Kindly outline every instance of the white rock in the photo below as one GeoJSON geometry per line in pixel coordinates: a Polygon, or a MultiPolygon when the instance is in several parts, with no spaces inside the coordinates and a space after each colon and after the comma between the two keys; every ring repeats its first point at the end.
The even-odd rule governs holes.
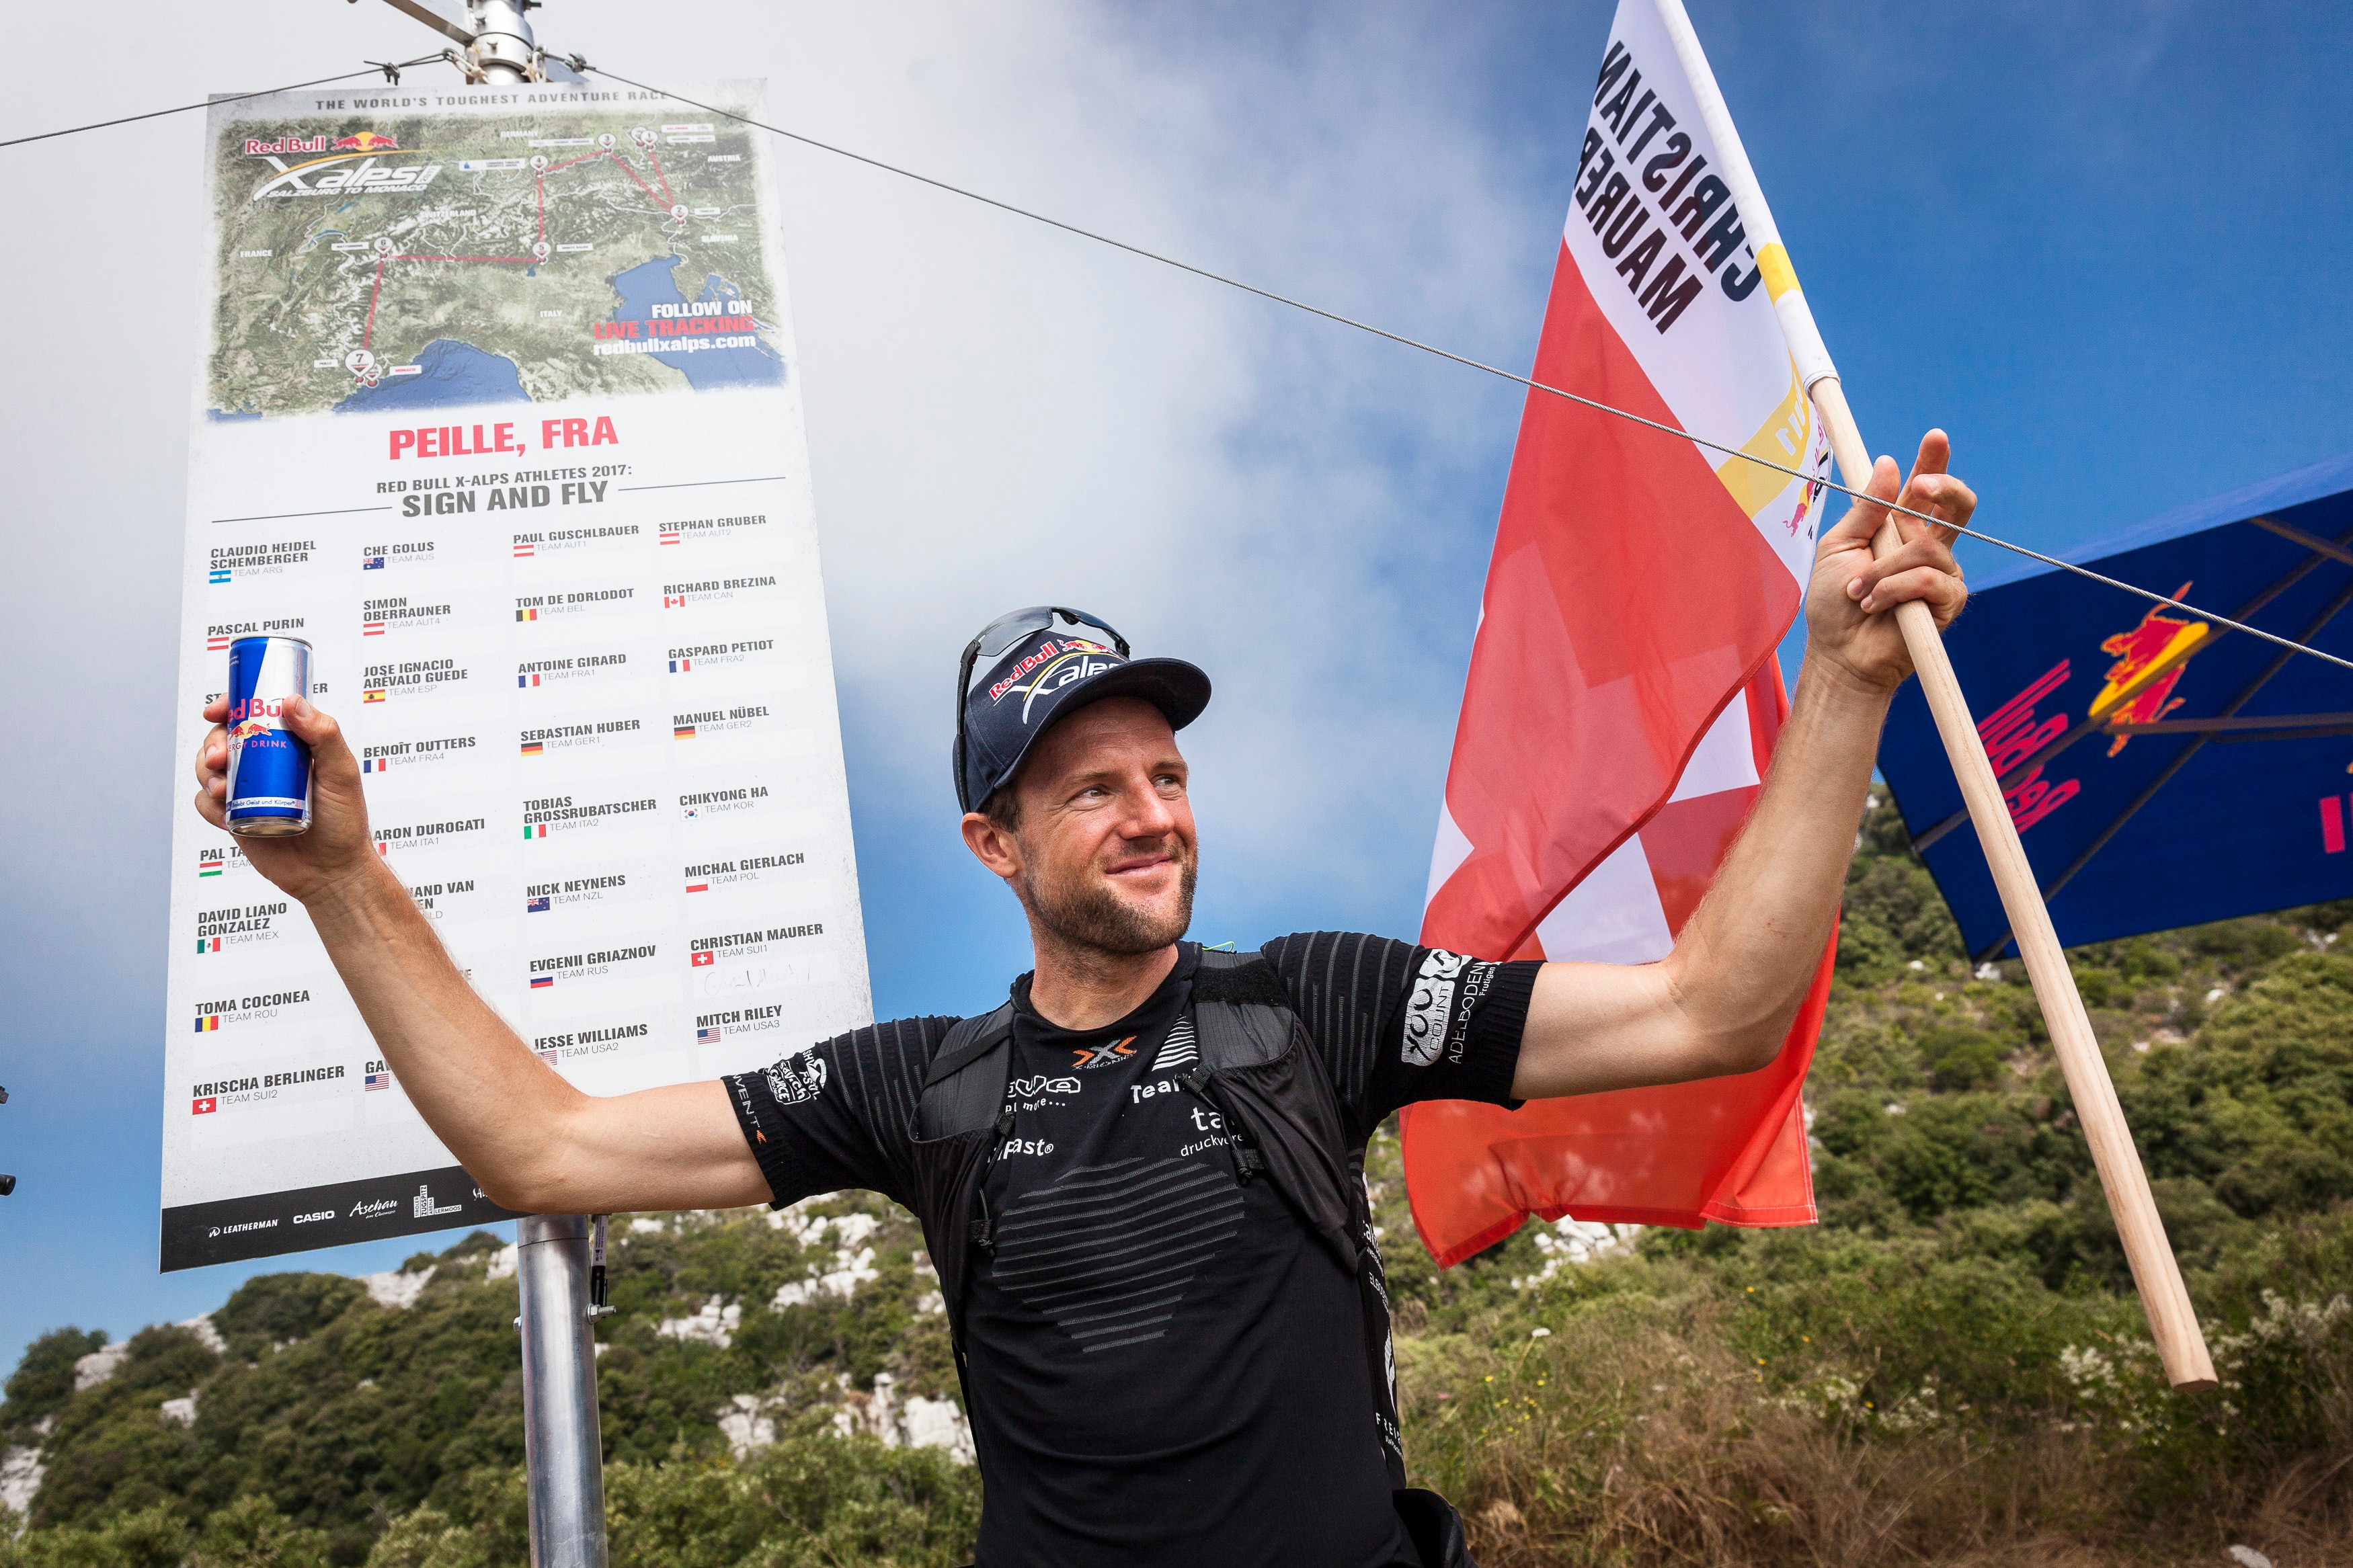
{"type": "Polygon", "coordinates": [[[722,1296],[712,1295],[697,1313],[686,1318],[663,1320],[656,1326],[658,1334],[685,1342],[705,1342],[724,1350],[731,1344],[733,1333],[740,1321],[742,1311],[740,1303],[727,1303],[722,1296]]]}
{"type": "Polygon", "coordinates": [[[166,1423],[186,1427],[192,1426],[196,1417],[199,1390],[192,1390],[186,1397],[163,1401],[160,1409],[161,1418],[166,1423]]]}
{"type": "Polygon", "coordinates": [[[485,1281],[512,1277],[516,1274],[518,1267],[518,1247],[510,1245],[490,1258],[485,1269],[485,1281]]]}
{"type": "Polygon", "coordinates": [[[826,1297],[847,1300],[853,1296],[859,1285],[879,1278],[879,1271],[873,1266],[875,1249],[869,1246],[853,1254],[846,1247],[837,1250],[835,1269],[820,1272],[818,1265],[810,1265],[808,1279],[786,1283],[777,1289],[772,1304],[777,1309],[807,1304],[826,1297]]]}
{"type": "Polygon", "coordinates": [[[1980,981],[2000,981],[2002,977],[2002,972],[1997,963],[1989,962],[1979,964],[1975,973],[1975,978],[1980,981]]]}
{"type": "Polygon", "coordinates": [[[1564,1265],[1580,1265],[1606,1258],[1631,1255],[1642,1227],[1639,1225],[1581,1221],[1567,1215],[1546,1230],[1538,1230],[1533,1237],[1536,1250],[1546,1258],[1543,1268],[1535,1275],[1513,1279],[1514,1289],[1526,1289],[1553,1278],[1564,1265]]]}
{"type": "Polygon", "coordinates": [[[2243,1568],[2273,1568],[2272,1560],[2263,1552],[2243,1544],[2232,1544],[2227,1548],[2225,1555],[2243,1568]]]}
{"type": "Polygon", "coordinates": [[[23,1528],[23,1516],[28,1514],[33,1500],[40,1486],[44,1472],[37,1447],[11,1447],[0,1452],[0,1504],[20,1515],[19,1534],[23,1528]]]}
{"type": "Polygon", "coordinates": [[[662,1220],[641,1215],[631,1218],[629,1229],[636,1234],[660,1234],[668,1228],[662,1220]]]}
{"type": "Polygon", "coordinates": [[[361,1277],[371,1299],[378,1305],[394,1309],[407,1309],[417,1300],[437,1271],[433,1266],[417,1272],[387,1271],[361,1277]]]}
{"type": "Polygon", "coordinates": [[[128,1341],[111,1344],[78,1359],[75,1364],[75,1392],[79,1393],[100,1385],[111,1377],[128,1352],[128,1341]]]}
{"type": "Polygon", "coordinates": [[[729,1441],[736,1459],[740,1461],[754,1451],[773,1445],[776,1439],[775,1423],[764,1411],[763,1402],[755,1395],[737,1394],[733,1397],[733,1408],[721,1412],[717,1425],[729,1441]]]}
{"type": "Polygon", "coordinates": [[[225,1342],[213,1324],[209,1313],[178,1322],[175,1326],[191,1331],[209,1350],[216,1355],[226,1355],[227,1348],[225,1342]]]}
{"type": "Polygon", "coordinates": [[[838,1434],[846,1436],[863,1433],[877,1436],[886,1447],[928,1447],[944,1449],[955,1464],[973,1464],[975,1453],[968,1424],[954,1399],[932,1399],[918,1395],[899,1399],[892,1373],[878,1373],[871,1395],[849,1387],[846,1373],[840,1380],[843,1403],[832,1423],[838,1434]]]}

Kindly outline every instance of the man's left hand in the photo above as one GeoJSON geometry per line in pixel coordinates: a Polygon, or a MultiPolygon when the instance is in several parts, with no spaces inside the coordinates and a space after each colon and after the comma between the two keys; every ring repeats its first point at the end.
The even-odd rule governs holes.
{"type": "MultiPolygon", "coordinates": [[[[1961,612],[1968,592],[1949,547],[1956,532],[1859,500],[1837,524],[1822,535],[1806,603],[1810,656],[1824,658],[1868,687],[1890,692],[1912,671],[1912,661],[1894,617],[1885,612],[1908,600],[1928,605],[1940,631],[1961,612]],[[1884,558],[1873,560],[1871,542],[1891,514],[1905,542],[1884,558]]],[[[1881,457],[1863,489],[1870,496],[1929,514],[1950,525],[1967,526],[1978,500],[1967,484],[1947,472],[1951,445],[1942,430],[1931,430],[1923,439],[1912,475],[1897,494],[1897,469],[1892,458],[1881,457]]]]}

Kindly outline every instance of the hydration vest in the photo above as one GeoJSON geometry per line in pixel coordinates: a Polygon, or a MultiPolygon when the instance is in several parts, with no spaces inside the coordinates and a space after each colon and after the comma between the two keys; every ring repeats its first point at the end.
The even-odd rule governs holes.
{"type": "MultiPolygon", "coordinates": [[[[1398,1419],[1388,1289],[1363,1177],[1364,1145],[1348,1138],[1338,1098],[1312,1037],[1292,1008],[1279,974],[1261,954],[1203,951],[1178,1008],[1193,1016],[1199,1058],[1173,1077],[1221,1120],[1239,1183],[1268,1182],[1339,1265],[1357,1280],[1366,1361],[1375,1417],[1393,1489],[1407,1487],[1398,1419]]],[[[965,1378],[964,1310],[976,1248],[987,1252],[995,1245],[984,1184],[1015,1119],[1007,1099],[1015,1006],[1009,1000],[991,1014],[962,1020],[948,1032],[925,1075],[912,1143],[917,1215],[941,1285],[960,1379],[965,1378]]]]}

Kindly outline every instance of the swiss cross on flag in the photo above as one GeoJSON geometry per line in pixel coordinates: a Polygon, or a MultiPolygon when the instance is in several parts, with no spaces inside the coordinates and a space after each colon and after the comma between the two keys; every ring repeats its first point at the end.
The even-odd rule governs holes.
{"type": "Polygon", "coordinates": [[[715,952],[707,950],[694,952],[691,956],[691,966],[697,967],[712,966],[715,963],[715,952]]]}
{"type": "MultiPolygon", "coordinates": [[[[1800,605],[1814,552],[1829,455],[1736,206],[1715,174],[1716,150],[1652,0],[1622,0],[1592,100],[1533,379],[1753,453],[1810,479],[1726,456],[1537,391],[1528,395],[1506,489],[1439,823],[1422,942],[1477,956],[1641,963],[1665,957],[1752,807],[1787,707],[1773,654],[1800,605]]],[[[1457,1101],[1411,1105],[1403,1114],[1405,1170],[1418,1226],[1440,1265],[1460,1261],[1516,1230],[1531,1214],[1621,1223],[1791,1225],[1814,1219],[1799,1091],[1829,988],[1829,952],[1779,1059],[1762,1072],[1694,1083],[1533,1102],[1517,1111],[1457,1101]]]]}
{"type": "Polygon", "coordinates": [[[201,1097],[194,1100],[192,1103],[192,1114],[201,1115],[215,1112],[217,1108],[216,1100],[212,1097],[201,1097]]]}

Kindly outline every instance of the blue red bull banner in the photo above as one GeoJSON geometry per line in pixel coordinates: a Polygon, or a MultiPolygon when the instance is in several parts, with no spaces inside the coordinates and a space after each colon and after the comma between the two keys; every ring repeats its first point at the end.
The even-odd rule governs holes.
{"type": "MultiPolygon", "coordinates": [[[[1946,641],[2062,942],[2072,945],[2353,896],[2353,672],[2037,563],[1983,577],[1946,641]]],[[[2091,542],[2068,553],[2069,561],[2341,657],[2353,657],[2353,454],[2203,501],[2091,542]]],[[[2012,956],[2010,929],[1925,701],[1914,683],[1900,692],[1882,742],[1880,769],[1974,956],[2012,956]]]]}

